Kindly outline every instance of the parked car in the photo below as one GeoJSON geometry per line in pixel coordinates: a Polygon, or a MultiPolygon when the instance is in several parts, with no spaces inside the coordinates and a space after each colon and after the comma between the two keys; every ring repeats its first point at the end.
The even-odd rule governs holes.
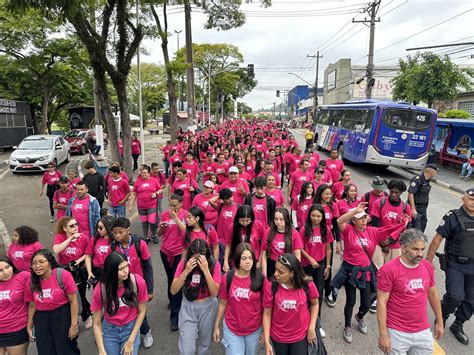
{"type": "Polygon", "coordinates": [[[69,147],[69,143],[60,136],[50,135],[32,135],[25,138],[18,147],[14,147],[15,150],[11,153],[9,160],[10,169],[13,173],[24,172],[32,172],[47,171],[47,167],[49,163],[53,162],[57,165],[69,161],[70,156],[69,147]]]}
{"type": "MultiPolygon", "coordinates": [[[[76,153],[83,155],[87,153],[86,140],[85,138],[88,133],[95,136],[95,131],[91,129],[73,129],[64,136],[64,139],[69,142],[71,155],[76,153]]],[[[108,144],[108,136],[104,132],[104,150],[108,144]]]]}

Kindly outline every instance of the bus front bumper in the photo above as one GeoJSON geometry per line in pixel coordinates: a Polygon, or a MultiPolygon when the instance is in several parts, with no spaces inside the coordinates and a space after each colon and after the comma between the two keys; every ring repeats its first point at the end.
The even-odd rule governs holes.
{"type": "Polygon", "coordinates": [[[371,145],[367,147],[366,163],[374,164],[391,166],[408,168],[415,169],[423,169],[426,165],[428,158],[428,153],[417,159],[410,159],[394,157],[390,157],[384,156],[377,152],[374,147],[371,145]]]}

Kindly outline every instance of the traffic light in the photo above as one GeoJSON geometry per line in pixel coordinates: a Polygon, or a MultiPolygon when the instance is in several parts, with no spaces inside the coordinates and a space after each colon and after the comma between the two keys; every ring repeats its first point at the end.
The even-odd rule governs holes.
{"type": "Polygon", "coordinates": [[[280,90],[277,90],[276,93],[276,97],[280,97],[280,90]]]}
{"type": "Polygon", "coordinates": [[[253,78],[255,76],[254,69],[254,64],[248,64],[247,68],[248,74],[249,76],[253,78]]]}

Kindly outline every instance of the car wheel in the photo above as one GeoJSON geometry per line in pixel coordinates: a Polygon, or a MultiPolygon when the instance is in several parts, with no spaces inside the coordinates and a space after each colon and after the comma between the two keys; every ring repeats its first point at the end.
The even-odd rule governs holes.
{"type": "Polygon", "coordinates": [[[83,155],[87,154],[87,149],[85,145],[82,145],[80,149],[80,154],[83,155]]]}
{"type": "Polygon", "coordinates": [[[58,164],[56,157],[53,161],[53,162],[57,168],[58,164]]]}

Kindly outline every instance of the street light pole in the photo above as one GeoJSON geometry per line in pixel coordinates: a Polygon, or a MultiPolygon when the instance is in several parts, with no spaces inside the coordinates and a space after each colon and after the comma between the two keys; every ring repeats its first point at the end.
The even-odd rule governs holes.
{"type": "MultiPolygon", "coordinates": [[[[141,81],[140,58],[140,46],[138,46],[137,51],[137,68],[138,90],[138,104],[140,123],[140,130],[141,152],[141,158],[142,164],[145,164],[144,143],[144,124],[143,119],[142,96],[142,85],[141,81]]],[[[139,2],[140,1],[136,0],[136,27],[139,28],[139,19],[140,15],[139,8],[139,2]]]]}
{"type": "MultiPolygon", "coordinates": [[[[178,84],[179,93],[177,99],[178,103],[177,108],[178,106],[178,111],[183,111],[183,94],[182,96],[183,90],[183,77],[181,77],[181,82],[182,83],[178,84]]],[[[179,51],[180,47],[180,33],[182,33],[184,31],[182,30],[179,31],[175,30],[174,31],[177,36],[177,51],[179,51]]]]}

